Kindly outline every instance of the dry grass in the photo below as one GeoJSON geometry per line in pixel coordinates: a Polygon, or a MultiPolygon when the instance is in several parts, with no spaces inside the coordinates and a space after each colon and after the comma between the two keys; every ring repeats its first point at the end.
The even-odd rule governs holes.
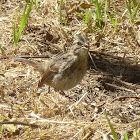
{"type": "MultiPolygon", "coordinates": [[[[1,133],[0,139],[36,139],[46,140],[57,139],[86,140],[90,139],[97,140],[101,140],[106,138],[111,139],[111,131],[102,110],[105,109],[118,135],[118,138],[121,139],[125,131],[131,140],[133,133],[136,129],[136,126],[140,132],[140,63],[140,45],[138,42],[137,35],[140,28],[140,21],[136,21],[140,16],[140,8],[134,22],[130,24],[128,11],[124,14],[126,9],[124,1],[115,1],[118,23],[118,32],[114,32],[114,28],[108,19],[103,37],[102,35],[102,31],[98,31],[94,23],[93,24],[93,33],[90,33],[90,31],[80,16],[75,14],[77,12],[84,12],[84,8],[78,7],[80,1],[76,0],[64,1],[62,8],[63,15],[67,22],[67,26],[60,25],[58,9],[60,4],[55,0],[48,1],[44,0],[41,0],[39,5],[40,9],[38,14],[34,5],[33,7],[30,16],[17,47],[15,48],[13,40],[13,29],[14,19],[18,9],[19,9],[19,15],[17,21],[19,24],[25,4],[25,1],[9,0],[2,0],[0,3],[0,44],[7,49],[0,54],[0,88],[0,92],[1,96],[0,101],[0,109],[1,119],[0,123],[3,124],[3,130],[1,133]],[[40,75],[30,66],[14,62],[10,57],[17,56],[37,56],[44,55],[50,57],[66,47],[71,45],[73,41],[73,36],[80,30],[87,33],[91,47],[90,51],[97,68],[95,69],[90,59],[89,62],[89,68],[86,75],[83,80],[79,85],[65,93],[71,97],[69,99],[63,96],[58,92],[51,88],[49,94],[47,85],[36,91],[35,89],[40,78],[40,75]],[[73,114],[69,109],[73,104],[73,114]],[[11,59],[2,59],[6,56],[11,59]],[[123,20],[120,15],[124,15],[123,20]]],[[[35,59],[31,58],[35,61],[42,61],[45,59],[35,59]]],[[[95,10],[95,5],[90,8],[95,10]]],[[[114,0],[111,4],[113,5],[114,0]]]]}

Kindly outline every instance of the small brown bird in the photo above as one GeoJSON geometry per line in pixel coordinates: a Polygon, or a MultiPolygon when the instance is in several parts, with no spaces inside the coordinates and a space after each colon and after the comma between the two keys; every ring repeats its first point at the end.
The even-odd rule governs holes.
{"type": "Polygon", "coordinates": [[[14,60],[29,64],[39,71],[42,75],[42,77],[38,84],[38,87],[40,87],[44,84],[46,84],[58,90],[62,90],[62,91],[70,89],[79,84],[82,79],[84,76],[87,70],[88,56],[88,54],[89,46],[87,42],[87,37],[83,34],[79,34],[81,35],[78,35],[72,46],[70,51],[63,53],[57,55],[51,59],[49,61],[47,64],[42,63],[38,63],[22,58],[17,58],[19,57],[14,58],[14,60]]]}

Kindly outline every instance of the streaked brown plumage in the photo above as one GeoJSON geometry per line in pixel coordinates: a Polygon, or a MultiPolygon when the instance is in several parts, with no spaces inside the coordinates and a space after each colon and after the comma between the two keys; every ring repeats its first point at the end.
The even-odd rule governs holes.
{"type": "Polygon", "coordinates": [[[46,84],[58,90],[67,90],[72,88],[78,84],[80,83],[85,74],[87,69],[88,57],[88,53],[89,47],[87,41],[87,37],[83,34],[79,34],[81,35],[78,35],[76,40],[75,40],[71,49],[71,50],[65,53],[60,54],[55,57],[51,58],[47,64],[42,63],[38,63],[22,58],[14,58],[14,60],[29,64],[39,71],[42,75],[42,77],[38,84],[38,87],[40,87],[44,84],[46,84]]]}

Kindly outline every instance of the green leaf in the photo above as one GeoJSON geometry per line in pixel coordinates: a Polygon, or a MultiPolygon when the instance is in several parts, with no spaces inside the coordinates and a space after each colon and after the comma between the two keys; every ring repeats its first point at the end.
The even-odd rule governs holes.
{"type": "Polygon", "coordinates": [[[1,134],[3,131],[3,127],[4,126],[0,125],[0,130],[1,134]]]}
{"type": "Polygon", "coordinates": [[[89,25],[88,24],[89,14],[90,13],[86,11],[85,14],[85,24],[89,25]]]}
{"type": "Polygon", "coordinates": [[[138,139],[137,138],[137,132],[135,130],[133,133],[134,138],[138,139]]]}
{"type": "Polygon", "coordinates": [[[83,14],[81,13],[75,13],[79,15],[84,19],[85,18],[83,14]]]}
{"type": "Polygon", "coordinates": [[[16,46],[17,44],[16,31],[16,23],[17,19],[18,11],[17,12],[14,23],[14,42],[16,46]]]}
{"type": "Polygon", "coordinates": [[[124,135],[124,140],[128,140],[128,136],[126,132],[124,135]]]}
{"type": "Polygon", "coordinates": [[[38,0],[35,0],[35,3],[37,9],[38,7],[38,0]]]}
{"type": "Polygon", "coordinates": [[[20,26],[20,27],[18,31],[17,36],[16,35],[16,22],[17,16],[16,14],[14,25],[14,41],[16,46],[20,38],[22,32],[24,28],[30,13],[33,2],[33,0],[32,0],[27,11],[27,8],[28,2],[26,3],[23,14],[21,19],[20,26]]]}
{"type": "Polygon", "coordinates": [[[130,18],[131,22],[136,15],[138,10],[139,5],[137,5],[134,10],[132,14],[131,15],[131,20],[130,18]]]}
{"type": "Polygon", "coordinates": [[[107,6],[108,0],[105,1],[105,2],[104,15],[104,20],[106,20],[107,10],[107,6]]]}
{"type": "Polygon", "coordinates": [[[103,6],[100,6],[98,0],[95,0],[96,7],[97,11],[97,18],[98,20],[102,19],[101,8],[103,6]]]}
{"type": "Polygon", "coordinates": [[[131,9],[130,0],[129,2],[129,6],[126,0],[125,2],[126,8],[128,9],[130,16],[131,14],[131,9]]]}
{"type": "Polygon", "coordinates": [[[107,14],[113,25],[115,26],[115,21],[114,20],[109,13],[108,11],[107,14]]]}
{"type": "Polygon", "coordinates": [[[133,7],[136,7],[136,0],[132,0],[133,2],[133,7]]]}
{"type": "Polygon", "coordinates": [[[64,1],[65,0],[61,0],[60,2],[59,9],[60,21],[61,25],[63,25],[63,22],[66,26],[66,23],[63,19],[62,14],[61,7],[64,1]]]}
{"type": "Polygon", "coordinates": [[[106,112],[104,111],[103,111],[109,125],[112,133],[115,140],[118,140],[117,135],[109,119],[106,112]]]}

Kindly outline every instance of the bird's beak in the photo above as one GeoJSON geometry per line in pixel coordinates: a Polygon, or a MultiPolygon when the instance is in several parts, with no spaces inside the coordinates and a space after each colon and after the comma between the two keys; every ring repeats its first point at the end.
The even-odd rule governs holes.
{"type": "Polygon", "coordinates": [[[88,43],[84,43],[84,47],[89,48],[89,44],[88,43]]]}

